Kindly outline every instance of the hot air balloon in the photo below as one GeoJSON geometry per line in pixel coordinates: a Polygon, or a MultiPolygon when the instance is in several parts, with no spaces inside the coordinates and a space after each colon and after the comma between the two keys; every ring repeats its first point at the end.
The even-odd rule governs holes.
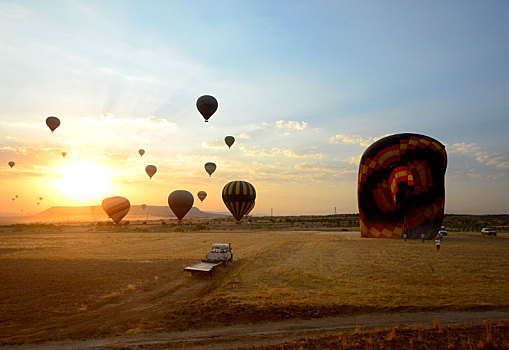
{"type": "Polygon", "coordinates": [[[145,154],[145,150],[141,149],[139,149],[138,154],[139,152],[140,156],[143,156],[145,154]]]}
{"type": "Polygon", "coordinates": [[[204,191],[200,191],[197,194],[197,196],[200,200],[202,203],[203,201],[207,196],[207,193],[204,191]]]}
{"type": "Polygon", "coordinates": [[[382,238],[401,238],[405,233],[407,238],[420,238],[422,233],[428,239],[432,239],[442,224],[444,213],[445,191],[444,180],[447,163],[447,157],[444,145],[430,137],[418,134],[404,133],[389,136],[379,140],[367,148],[361,158],[358,177],[358,204],[360,216],[361,237],[382,238]]]}
{"type": "Polygon", "coordinates": [[[42,200],[43,198],[44,197],[39,197],[39,200],[42,200]]]}
{"type": "Polygon", "coordinates": [[[66,156],[66,152],[62,152],[61,154],[63,158],[64,157],[66,156]]]}
{"type": "Polygon", "coordinates": [[[147,206],[146,204],[142,204],[141,206],[142,210],[145,210],[147,206]]]}
{"type": "Polygon", "coordinates": [[[225,142],[228,147],[231,148],[231,147],[234,143],[235,142],[235,138],[232,136],[226,136],[225,138],[225,142]]]}
{"type": "Polygon", "coordinates": [[[15,165],[15,162],[13,161],[9,161],[8,164],[11,168],[15,165]]]}
{"type": "Polygon", "coordinates": [[[116,225],[126,216],[130,209],[130,204],[129,200],[123,197],[117,196],[106,198],[102,201],[102,208],[113,221],[116,225]]]}
{"type": "Polygon", "coordinates": [[[16,198],[12,198],[12,201],[16,200],[14,199],[16,198]]]}
{"type": "Polygon", "coordinates": [[[216,111],[218,107],[218,102],[213,96],[207,95],[206,95],[199,97],[196,103],[197,108],[202,115],[205,120],[205,122],[208,122],[208,120],[216,111]]]}
{"type": "Polygon", "coordinates": [[[207,173],[208,173],[210,177],[212,174],[216,169],[216,164],[211,162],[207,162],[204,167],[207,173]]]}
{"type": "Polygon", "coordinates": [[[235,141],[235,137],[231,136],[226,136],[224,139],[224,141],[228,147],[229,149],[232,146],[235,141]]]}
{"type": "Polygon", "coordinates": [[[243,216],[247,213],[254,208],[255,201],[256,197],[256,193],[254,187],[249,183],[245,181],[232,181],[225,185],[222,192],[222,197],[225,204],[228,209],[239,223],[243,216]]]}
{"type": "Polygon", "coordinates": [[[52,133],[53,133],[54,130],[59,127],[60,123],[60,121],[57,117],[51,116],[47,118],[46,121],[47,126],[49,127],[52,133]]]}
{"type": "Polygon", "coordinates": [[[40,205],[39,201],[38,203],[37,201],[37,205],[40,205]]]}
{"type": "Polygon", "coordinates": [[[193,195],[189,192],[185,190],[176,190],[171,193],[168,198],[168,203],[170,208],[177,218],[180,225],[183,217],[188,213],[188,211],[192,208],[194,201],[193,195]]]}
{"type": "Polygon", "coordinates": [[[15,198],[18,198],[20,196],[16,195],[15,194],[15,198]]]}
{"type": "Polygon", "coordinates": [[[151,179],[157,171],[157,170],[156,166],[152,165],[147,165],[149,166],[146,166],[145,170],[148,175],[150,178],[151,179]]]}

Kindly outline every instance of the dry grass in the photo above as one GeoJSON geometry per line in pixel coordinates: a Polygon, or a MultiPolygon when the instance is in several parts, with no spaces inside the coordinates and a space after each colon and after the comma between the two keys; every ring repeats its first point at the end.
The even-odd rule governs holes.
{"type": "Polygon", "coordinates": [[[69,227],[57,232],[0,233],[0,282],[0,313],[4,321],[0,326],[0,340],[17,341],[24,339],[43,340],[47,337],[92,337],[126,332],[133,329],[146,331],[194,327],[203,325],[207,322],[232,323],[303,317],[319,317],[355,312],[416,310],[505,308],[509,306],[509,294],[505,291],[509,281],[509,267],[507,260],[509,237],[502,235],[488,239],[479,235],[453,233],[446,237],[439,254],[431,242],[391,240],[361,239],[359,233],[311,231],[242,231],[142,233],[126,232],[90,232],[84,227],[69,227]],[[203,258],[212,243],[231,242],[234,249],[234,263],[213,278],[191,278],[182,271],[184,267],[203,258]],[[65,322],[72,317],[73,323],[65,322]]]}

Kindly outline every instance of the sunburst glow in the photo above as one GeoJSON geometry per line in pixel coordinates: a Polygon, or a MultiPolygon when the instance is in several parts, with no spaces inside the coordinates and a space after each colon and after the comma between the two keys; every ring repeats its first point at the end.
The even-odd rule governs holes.
{"type": "Polygon", "coordinates": [[[57,188],[65,195],[78,199],[86,199],[107,194],[107,193],[111,186],[109,178],[113,175],[112,171],[98,164],[85,161],[75,162],[64,166],[57,172],[61,175],[56,181],[57,188]]]}

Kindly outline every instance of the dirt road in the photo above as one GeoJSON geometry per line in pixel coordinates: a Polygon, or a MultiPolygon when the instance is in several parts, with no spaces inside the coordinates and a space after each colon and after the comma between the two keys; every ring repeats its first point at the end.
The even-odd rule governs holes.
{"type": "Polygon", "coordinates": [[[233,349],[240,346],[251,346],[275,344],[293,340],[301,337],[322,335],[339,330],[358,327],[363,328],[372,328],[397,326],[412,326],[417,323],[423,327],[430,327],[435,317],[443,325],[461,323],[476,323],[487,321],[509,320],[509,312],[495,311],[486,311],[484,312],[430,312],[408,313],[383,313],[336,317],[306,320],[288,320],[277,322],[271,322],[189,330],[180,332],[169,332],[145,334],[134,334],[100,339],[60,341],[4,347],[2,349],[81,349],[120,348],[133,347],[140,348],[165,347],[163,348],[182,347],[193,349],[203,349],[204,345],[208,349],[233,349]]]}

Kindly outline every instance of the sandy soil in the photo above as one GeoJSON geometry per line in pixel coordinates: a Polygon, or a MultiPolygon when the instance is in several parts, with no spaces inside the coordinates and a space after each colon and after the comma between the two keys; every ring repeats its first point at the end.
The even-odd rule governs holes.
{"type": "MultiPolygon", "coordinates": [[[[362,275],[357,266],[364,263],[365,256],[356,257],[356,251],[369,255],[369,245],[378,244],[391,256],[405,246],[411,258],[422,256],[437,259],[433,247],[420,244],[402,246],[400,242],[361,241],[355,233],[291,232],[263,232],[254,234],[245,232],[150,233],[92,232],[74,227],[57,232],[30,232],[0,233],[0,341],[0,345],[29,344],[70,347],[95,347],[151,344],[172,341],[178,343],[192,339],[205,340],[212,346],[217,338],[221,338],[218,348],[248,342],[267,344],[267,338],[292,339],[305,333],[352,326],[375,327],[400,323],[427,322],[437,314],[443,322],[475,322],[487,319],[507,319],[507,296],[499,298],[507,283],[507,238],[499,237],[495,240],[467,236],[449,240],[450,255],[442,255],[435,265],[444,271],[448,267],[453,275],[463,271],[465,276],[481,282],[478,286],[457,284],[447,274],[440,283],[445,290],[457,294],[458,304],[447,304],[451,295],[444,295],[440,306],[427,299],[425,305],[398,308],[378,290],[380,305],[354,305],[352,301],[361,300],[370,286],[369,281],[358,283],[362,275]],[[213,278],[194,278],[183,272],[183,268],[201,259],[212,242],[233,242],[237,261],[230,267],[223,269],[213,278]],[[470,249],[470,241],[491,251],[484,262],[485,251],[477,259],[469,258],[479,249],[470,249]],[[340,284],[329,276],[342,275],[340,284]],[[491,295],[497,295],[498,300],[485,300],[491,295]],[[499,270],[483,268],[495,264],[499,270]],[[318,254],[328,249],[337,253],[318,254]],[[463,311],[459,313],[443,313],[452,310],[463,311]],[[451,257],[457,259],[455,264],[450,263],[451,257]]],[[[385,284],[383,293],[400,289],[399,301],[411,297],[413,289],[406,290],[390,279],[383,265],[377,273],[385,284]]],[[[412,275],[411,270],[402,274],[412,275]]]]}

